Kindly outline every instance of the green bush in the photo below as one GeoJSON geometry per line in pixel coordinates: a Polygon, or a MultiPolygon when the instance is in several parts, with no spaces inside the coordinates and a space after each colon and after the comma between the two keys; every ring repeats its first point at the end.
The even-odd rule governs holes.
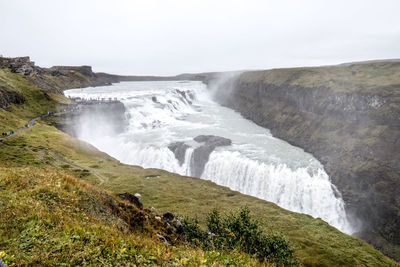
{"type": "Polygon", "coordinates": [[[297,261],[294,257],[294,252],[289,243],[285,238],[279,235],[265,235],[261,229],[259,221],[252,218],[248,208],[241,208],[237,213],[233,213],[222,215],[216,210],[212,210],[207,216],[207,231],[203,231],[200,227],[197,220],[185,218],[182,223],[186,240],[191,243],[197,246],[201,246],[205,249],[215,249],[231,251],[236,249],[255,256],[261,261],[273,262],[278,265],[290,266],[297,265],[297,261]]]}
{"type": "Polygon", "coordinates": [[[198,220],[187,217],[185,217],[182,221],[183,232],[185,236],[186,241],[196,245],[196,246],[200,246],[204,247],[205,245],[204,243],[206,239],[206,234],[205,232],[201,230],[198,220]]]}

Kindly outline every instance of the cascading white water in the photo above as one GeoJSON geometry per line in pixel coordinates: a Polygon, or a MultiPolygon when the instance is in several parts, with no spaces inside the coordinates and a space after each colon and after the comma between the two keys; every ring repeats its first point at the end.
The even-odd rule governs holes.
{"type": "Polygon", "coordinates": [[[125,132],[115,136],[109,136],[103,125],[86,124],[83,118],[77,131],[80,139],[85,140],[124,163],[162,169],[185,175],[192,175],[191,163],[193,159],[194,150],[201,145],[192,139],[199,135],[214,135],[231,139],[233,145],[218,147],[211,153],[200,178],[207,179],[243,193],[273,202],[286,209],[319,217],[346,233],[351,233],[352,229],[347,220],[343,200],[321,165],[313,156],[302,150],[272,136],[269,131],[245,119],[239,114],[214,102],[203,84],[199,82],[184,82],[171,81],[167,82],[127,82],[105,87],[101,87],[69,90],[64,93],[68,96],[86,98],[118,98],[126,107],[129,124],[125,132]],[[184,142],[188,147],[180,164],[175,155],[168,147],[172,142],[184,142]]]}
{"type": "Polygon", "coordinates": [[[284,208],[297,212],[305,213],[313,216],[322,218],[331,224],[338,227],[345,232],[351,232],[344,214],[344,204],[340,198],[336,198],[334,194],[338,193],[331,183],[328,176],[322,169],[318,169],[312,174],[310,174],[308,168],[303,167],[293,170],[287,167],[286,164],[268,164],[249,159],[241,155],[237,152],[223,151],[219,151],[211,154],[210,160],[207,164],[202,177],[206,179],[210,179],[218,184],[223,185],[240,192],[273,202],[284,208]]]}

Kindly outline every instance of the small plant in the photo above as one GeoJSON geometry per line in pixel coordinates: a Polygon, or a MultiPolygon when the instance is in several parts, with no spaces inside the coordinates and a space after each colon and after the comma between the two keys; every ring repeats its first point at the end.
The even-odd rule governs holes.
{"type": "Polygon", "coordinates": [[[3,263],[7,265],[8,266],[14,266],[13,263],[13,257],[8,255],[9,254],[5,254],[7,253],[3,251],[0,251],[0,266],[2,266],[1,262],[2,263],[3,263]]]}

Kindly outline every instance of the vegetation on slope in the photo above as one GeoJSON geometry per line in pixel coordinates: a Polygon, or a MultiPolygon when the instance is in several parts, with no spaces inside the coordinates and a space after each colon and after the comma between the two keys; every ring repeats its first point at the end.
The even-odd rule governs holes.
{"type": "Polygon", "coordinates": [[[260,222],[253,219],[250,215],[250,210],[246,208],[241,208],[240,212],[221,215],[217,209],[212,210],[207,216],[207,230],[203,231],[200,227],[197,220],[186,218],[183,222],[183,227],[187,240],[194,244],[199,245],[205,249],[220,249],[230,251],[235,249],[239,249],[257,257],[261,260],[268,259],[279,265],[290,266],[297,266],[298,262],[293,256],[294,251],[286,240],[279,235],[265,235],[260,227],[260,222]]]}
{"type": "Polygon", "coordinates": [[[221,251],[203,250],[199,248],[187,246],[182,242],[167,246],[157,238],[157,234],[165,235],[167,227],[153,215],[143,212],[127,202],[117,199],[101,189],[94,187],[75,178],[52,169],[27,167],[29,168],[0,168],[0,203],[3,215],[6,211],[7,216],[0,216],[0,250],[10,266],[33,265],[57,266],[62,265],[105,265],[109,266],[162,265],[194,265],[209,264],[224,265],[228,264],[241,265],[260,265],[258,261],[247,254],[235,250],[228,253],[221,251]]]}
{"type": "MultiPolygon", "coordinates": [[[[271,234],[284,234],[294,246],[296,256],[303,265],[391,266],[396,264],[362,241],[342,233],[321,220],[284,210],[271,203],[235,192],[210,182],[195,178],[185,177],[160,170],[124,165],[86,143],[77,140],[40,121],[36,126],[0,142],[0,213],[9,215],[0,217],[0,251],[4,251],[18,265],[47,261],[47,264],[100,264],[110,259],[117,265],[135,261],[139,264],[222,264],[255,265],[258,261],[249,255],[236,250],[229,253],[179,245],[166,247],[154,237],[152,229],[118,227],[124,224],[121,217],[110,211],[108,199],[118,206],[122,202],[99,189],[82,182],[83,180],[115,193],[129,192],[133,194],[137,192],[142,195],[141,201],[147,206],[154,206],[161,212],[169,211],[186,216],[197,217],[201,222],[201,227],[205,227],[207,215],[214,208],[223,211],[236,210],[238,206],[246,206],[257,217],[264,232],[271,234]]],[[[18,90],[29,101],[34,101],[28,105],[12,105],[6,110],[0,108],[0,126],[5,129],[23,126],[27,120],[56,107],[52,97],[48,98],[43,92],[32,86],[22,77],[3,70],[0,74],[0,82],[14,85],[7,88],[18,90]]],[[[68,102],[58,95],[59,101],[68,102]]]]}

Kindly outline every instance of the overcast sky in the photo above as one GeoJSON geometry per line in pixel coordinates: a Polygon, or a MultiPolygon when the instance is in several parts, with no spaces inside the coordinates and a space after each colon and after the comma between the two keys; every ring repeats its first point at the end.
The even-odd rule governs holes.
{"type": "Polygon", "coordinates": [[[0,54],[9,57],[29,55],[39,66],[66,65],[92,65],[95,71],[123,74],[146,74],[167,75],[191,72],[220,71],[334,64],[352,61],[391,58],[400,58],[400,0],[266,0],[262,1],[252,0],[241,1],[227,0],[145,0],[141,1],[129,0],[0,0],[0,54]]]}

